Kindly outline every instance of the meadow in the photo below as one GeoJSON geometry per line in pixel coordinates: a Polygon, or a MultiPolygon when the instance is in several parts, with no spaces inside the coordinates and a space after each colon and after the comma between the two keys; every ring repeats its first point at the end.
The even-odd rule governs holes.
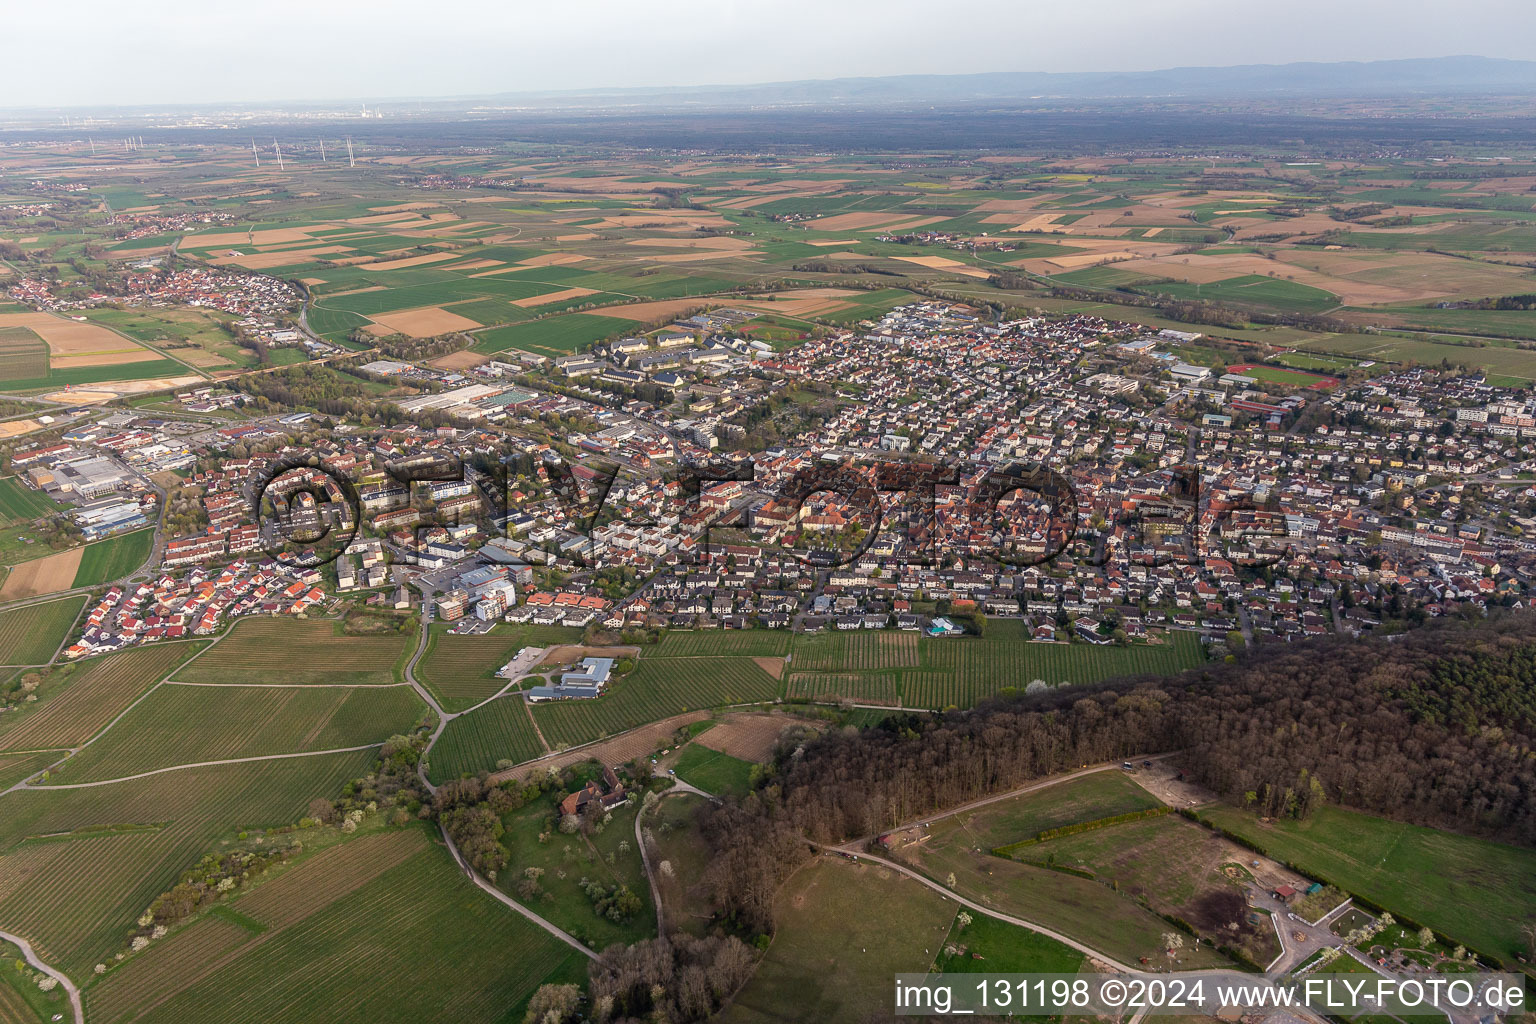
{"type": "Polygon", "coordinates": [[[1117,769],[1098,772],[950,817],[934,827],[937,833],[960,828],[977,846],[988,850],[1031,838],[1042,832],[1077,823],[1158,807],[1160,802],[1117,769]]]}
{"type": "Polygon", "coordinates": [[[534,717],[546,741],[558,749],[610,736],[649,722],[696,709],[772,700],[781,694],[781,684],[749,658],[642,658],[636,671],[610,683],[605,693],[596,699],[547,702],[533,706],[534,717]]]}
{"type": "Polygon", "coordinates": [[[475,351],[490,355],[513,349],[549,356],[565,355],[577,352],[600,340],[624,335],[633,328],[629,322],[616,318],[583,313],[570,313],[499,327],[476,333],[475,351]]]}
{"type": "Polygon", "coordinates": [[[320,1019],[339,1022],[517,1020],[536,987],[545,980],[576,981],[584,975],[584,957],[476,889],[457,869],[447,852],[418,825],[406,831],[359,837],[290,868],[231,903],[231,915],[210,914],[130,960],[88,989],[87,1004],[94,1020],[160,1022],[239,1019],[258,1001],[266,1022],[299,1022],[320,1019]]]}
{"type": "Polygon", "coordinates": [[[745,796],[750,790],[754,764],[695,743],[690,743],[683,748],[673,765],[677,777],[707,793],[717,796],[745,796]]]}
{"type": "Polygon", "coordinates": [[[87,595],[81,594],[0,612],[0,665],[38,665],[47,663],[62,644],[85,603],[87,595]]]}
{"type": "Polygon", "coordinates": [[[1216,804],[1199,810],[1202,819],[1232,832],[1313,877],[1359,895],[1403,917],[1428,926],[1479,951],[1512,962],[1524,945],[1520,924],[1536,918],[1536,852],[1442,831],[1406,824],[1326,805],[1303,821],[1260,822],[1252,813],[1216,804]]]}
{"type": "Polygon", "coordinates": [[[595,949],[601,950],[615,942],[631,943],[656,936],[655,911],[636,840],[634,824],[637,806],[629,803],[614,809],[600,832],[567,834],[551,830],[556,808],[547,800],[538,800],[503,816],[506,831],[502,840],[511,855],[500,882],[509,895],[516,897],[515,884],[529,867],[543,869],[538,884],[542,891],[529,905],[538,913],[595,949]],[[598,914],[589,896],[581,889],[581,879],[628,888],[642,904],[627,920],[616,922],[598,914]],[[548,838],[540,842],[539,835],[547,833],[548,838]]]}
{"type": "Polygon", "coordinates": [[[181,764],[315,750],[339,749],[382,742],[391,735],[410,731],[427,707],[407,685],[375,688],[238,686],[211,686],[164,684],[139,703],[101,737],[53,773],[52,783],[71,783],[117,778],[181,764]]]}
{"type": "Polygon", "coordinates": [[[307,685],[326,684],[390,684],[403,681],[400,674],[413,638],[401,635],[362,637],[344,635],[338,622],[282,616],[241,619],[205,653],[178,673],[178,680],[188,682],[307,685]]]}
{"type": "Polygon", "coordinates": [[[825,856],[799,871],[786,882],[775,900],[776,932],[754,976],[716,1019],[723,1024],[859,1020],[869,1014],[892,1012],[891,979],[894,972],[927,972],[957,917],[954,905],[912,879],[875,865],[855,865],[825,856]]]}
{"type": "Polygon", "coordinates": [[[696,935],[706,934],[713,921],[714,913],[703,877],[712,855],[697,825],[697,815],[708,804],[704,798],[688,793],[671,793],[644,812],[643,822],[653,842],[650,851],[669,933],[680,930],[696,935]],[[670,873],[660,867],[663,862],[671,865],[670,873]]]}

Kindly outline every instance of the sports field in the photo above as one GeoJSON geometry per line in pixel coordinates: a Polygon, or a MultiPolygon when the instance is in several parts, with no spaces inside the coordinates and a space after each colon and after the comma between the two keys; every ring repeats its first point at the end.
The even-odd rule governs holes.
{"type": "Polygon", "coordinates": [[[340,624],[325,620],[304,620],[287,616],[248,618],[239,621],[205,653],[178,673],[178,679],[185,682],[307,684],[388,684],[403,681],[399,674],[414,638],[405,636],[369,637],[347,636],[341,632],[340,624]]]}

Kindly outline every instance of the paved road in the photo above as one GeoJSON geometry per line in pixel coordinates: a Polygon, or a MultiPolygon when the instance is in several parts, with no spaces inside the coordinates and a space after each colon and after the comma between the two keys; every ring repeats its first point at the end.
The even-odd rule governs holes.
{"type": "Polygon", "coordinates": [[[19,936],[0,930],[0,938],[17,945],[27,962],[35,968],[56,979],[69,995],[75,1024],[84,1024],[83,1008],[79,989],[65,974],[42,961],[27,941],[19,936]]]}

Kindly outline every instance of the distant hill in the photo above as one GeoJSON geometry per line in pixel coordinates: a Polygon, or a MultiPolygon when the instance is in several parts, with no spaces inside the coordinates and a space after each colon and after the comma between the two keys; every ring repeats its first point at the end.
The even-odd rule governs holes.
{"type": "Polygon", "coordinates": [[[1051,103],[1089,100],[1302,97],[1336,98],[1417,95],[1536,94],[1536,62],[1471,56],[1403,60],[1175,68],[1157,71],[1060,73],[1010,72],[957,75],[909,75],[714,86],[505,93],[489,98],[495,102],[538,107],[719,107],[777,105],[814,105],[954,104],[994,101],[1051,103]]]}

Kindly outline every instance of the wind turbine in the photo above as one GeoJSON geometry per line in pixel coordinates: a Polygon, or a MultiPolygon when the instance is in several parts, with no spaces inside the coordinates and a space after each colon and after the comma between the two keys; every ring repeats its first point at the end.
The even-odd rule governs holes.
{"type": "Polygon", "coordinates": [[[251,147],[256,167],[260,168],[259,154],[253,138],[251,142],[251,147]]]}
{"type": "Polygon", "coordinates": [[[326,157],[324,143],[322,138],[319,140],[320,152],[322,158],[322,162],[328,162],[326,157]]]}
{"type": "Polygon", "coordinates": [[[94,145],[94,141],[93,137],[88,137],[88,142],[90,143],[91,151],[93,158],[96,156],[96,149],[94,145]]]}
{"type": "Polygon", "coordinates": [[[274,148],[280,172],[284,170],[284,164],[280,148],[278,142],[274,137],[274,148]]]}
{"type": "Polygon", "coordinates": [[[349,161],[349,168],[355,167],[355,159],[353,151],[352,141],[349,135],[347,138],[347,146],[349,161]]]}

